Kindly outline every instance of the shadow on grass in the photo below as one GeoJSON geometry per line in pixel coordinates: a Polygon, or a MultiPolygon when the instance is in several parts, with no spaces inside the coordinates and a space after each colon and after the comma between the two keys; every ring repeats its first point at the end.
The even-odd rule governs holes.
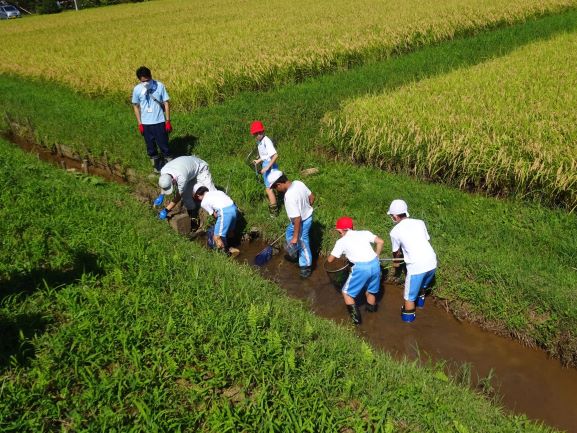
{"type": "Polygon", "coordinates": [[[10,275],[5,279],[0,281],[0,301],[12,295],[21,295],[28,296],[35,292],[39,287],[44,286],[52,288],[64,286],[73,283],[81,278],[83,274],[104,275],[104,270],[99,266],[97,256],[91,253],[84,251],[79,251],[74,256],[73,262],[64,269],[55,269],[40,267],[34,269],[27,273],[15,272],[10,275]]]}
{"type": "Polygon", "coordinates": [[[174,158],[182,156],[192,155],[194,150],[198,143],[198,137],[191,135],[185,135],[176,137],[170,140],[169,147],[174,158]]]}
{"type": "Polygon", "coordinates": [[[0,316],[0,372],[11,366],[26,366],[35,356],[35,348],[31,341],[34,336],[45,331],[49,321],[39,314],[20,314],[9,318],[0,316]]]}

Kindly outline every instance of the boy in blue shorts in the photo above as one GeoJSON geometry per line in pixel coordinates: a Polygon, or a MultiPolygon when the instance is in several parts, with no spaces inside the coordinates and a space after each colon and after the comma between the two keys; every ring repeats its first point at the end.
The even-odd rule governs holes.
{"type": "Polygon", "coordinates": [[[407,322],[412,322],[415,318],[415,311],[416,301],[420,296],[419,305],[424,307],[424,298],[426,289],[431,285],[435,275],[437,264],[436,255],[429,241],[429,236],[425,224],[422,220],[409,218],[408,208],[405,201],[398,199],[391,202],[388,212],[396,226],[390,231],[393,255],[395,257],[403,257],[406,264],[407,274],[405,281],[404,302],[401,313],[402,319],[407,322]]]}
{"type": "Polygon", "coordinates": [[[340,236],[327,260],[328,264],[343,255],[353,264],[351,272],[342,289],[343,298],[353,322],[356,326],[361,323],[360,311],[354,299],[366,288],[367,312],[377,312],[377,301],[376,296],[379,292],[381,275],[380,264],[378,257],[382,250],[384,244],[383,240],[369,231],[353,231],[353,220],[348,217],[342,217],[337,220],[335,228],[339,232],[340,236]],[[376,250],[373,250],[372,244],[376,244],[376,250]]]}
{"type": "MultiPolygon", "coordinates": [[[[214,190],[210,191],[207,187],[197,183],[194,187],[193,192],[194,199],[199,202],[201,206],[209,215],[213,215],[216,219],[213,236],[214,243],[217,249],[230,255],[233,251],[229,251],[226,239],[228,234],[235,229],[237,217],[237,208],[232,199],[225,193],[219,190],[214,190]]],[[[234,249],[234,252],[239,251],[234,249]]]]}
{"type": "Polygon", "coordinates": [[[259,155],[258,159],[253,160],[253,164],[257,165],[263,163],[260,172],[263,177],[266,193],[269,200],[269,212],[272,217],[277,217],[279,213],[276,196],[268,180],[268,175],[272,169],[279,170],[276,162],[278,158],[278,154],[271,139],[265,135],[265,128],[261,121],[253,121],[250,127],[250,132],[255,138],[257,143],[257,147],[259,155]]]}

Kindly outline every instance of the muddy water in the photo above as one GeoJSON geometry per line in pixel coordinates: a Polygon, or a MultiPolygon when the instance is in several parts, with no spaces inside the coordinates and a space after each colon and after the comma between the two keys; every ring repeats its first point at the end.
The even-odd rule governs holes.
{"type": "MultiPolygon", "coordinates": [[[[511,411],[524,413],[530,418],[570,432],[577,432],[577,370],[562,367],[558,361],[547,357],[542,351],[525,347],[514,341],[494,335],[468,323],[460,322],[428,298],[424,310],[417,310],[417,319],[412,323],[403,323],[400,318],[400,307],[402,300],[402,286],[394,284],[385,284],[381,287],[384,292],[377,313],[367,313],[361,308],[363,323],[355,330],[366,340],[399,358],[443,360],[456,364],[470,364],[473,386],[479,379],[492,375],[491,384],[501,398],[502,404],[511,411]]],[[[261,270],[264,276],[276,282],[292,296],[304,300],[316,314],[349,325],[349,319],[340,294],[330,282],[320,263],[308,280],[300,279],[297,266],[286,261],[278,254],[261,270]]],[[[264,247],[258,241],[243,246],[239,260],[252,264],[255,255],[264,247]]]]}
{"type": "Polygon", "coordinates": [[[54,150],[50,150],[45,147],[35,144],[30,141],[11,133],[3,135],[5,139],[17,145],[25,151],[36,155],[39,159],[52,164],[69,171],[74,171],[84,173],[90,175],[96,175],[111,181],[119,183],[127,183],[134,175],[130,172],[125,172],[121,167],[110,164],[106,164],[100,161],[95,161],[90,158],[84,158],[74,152],[65,146],[58,146],[54,150]]]}

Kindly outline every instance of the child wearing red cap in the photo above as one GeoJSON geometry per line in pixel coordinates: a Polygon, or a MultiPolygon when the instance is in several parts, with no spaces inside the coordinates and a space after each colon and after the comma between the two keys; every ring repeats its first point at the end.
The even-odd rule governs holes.
{"type": "Polygon", "coordinates": [[[264,181],[266,194],[269,200],[269,210],[271,217],[277,217],[279,212],[275,193],[272,189],[267,177],[271,169],[279,170],[276,162],[278,158],[278,154],[271,139],[265,135],[265,129],[263,123],[259,121],[255,121],[251,123],[250,132],[255,138],[257,143],[257,147],[259,155],[258,159],[253,160],[253,164],[257,165],[262,163],[260,171],[264,181]]]}
{"type": "Polygon", "coordinates": [[[342,217],[337,220],[335,228],[339,232],[340,236],[327,260],[328,264],[343,255],[353,264],[351,272],[342,289],[343,298],[353,322],[356,326],[361,323],[361,315],[354,299],[366,288],[367,312],[375,312],[377,308],[376,296],[379,291],[381,274],[379,257],[384,244],[383,240],[369,231],[353,231],[353,220],[348,217],[342,217]],[[372,244],[376,244],[376,250],[373,250],[372,244]]]}

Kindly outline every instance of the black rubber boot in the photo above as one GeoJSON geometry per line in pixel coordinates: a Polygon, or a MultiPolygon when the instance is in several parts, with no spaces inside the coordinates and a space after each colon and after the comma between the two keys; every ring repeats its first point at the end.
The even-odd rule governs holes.
{"type": "Polygon", "coordinates": [[[306,267],[300,267],[300,277],[303,278],[309,278],[312,273],[312,267],[308,266],[306,267]]]}
{"type": "Polygon", "coordinates": [[[362,324],[361,323],[361,318],[360,311],[357,305],[355,304],[353,305],[347,305],[347,309],[352,320],[353,324],[358,325],[362,324]]]}
{"type": "Polygon", "coordinates": [[[378,304],[373,304],[367,303],[366,306],[366,311],[372,313],[377,312],[378,306],[378,304]]]}
{"type": "Polygon", "coordinates": [[[161,165],[162,165],[161,158],[158,156],[154,157],[151,157],[150,160],[155,174],[159,174],[160,173],[161,165]]]}

